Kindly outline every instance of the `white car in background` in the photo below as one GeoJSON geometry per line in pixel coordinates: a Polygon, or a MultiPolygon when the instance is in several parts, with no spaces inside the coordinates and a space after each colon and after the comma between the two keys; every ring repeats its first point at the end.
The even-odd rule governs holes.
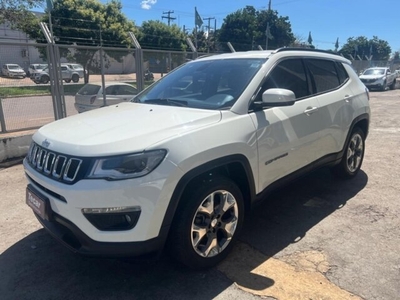
{"type": "Polygon", "coordinates": [[[2,67],[2,74],[3,76],[12,77],[16,77],[25,78],[26,76],[26,74],[22,67],[17,64],[4,64],[2,67]]]}
{"type": "Polygon", "coordinates": [[[126,83],[117,82],[107,83],[106,82],[105,87],[106,101],[104,101],[102,83],[89,83],[82,87],[78,92],[75,97],[75,106],[76,110],[80,113],[97,108],[101,107],[129,101],[138,93],[137,89],[132,85],[126,83]]]}
{"type": "Polygon", "coordinates": [[[30,74],[38,73],[42,71],[48,67],[48,64],[31,64],[29,67],[28,72],[28,76],[32,75],[30,74]]]}
{"type": "Polygon", "coordinates": [[[60,65],[65,65],[72,69],[73,70],[77,72],[78,72],[80,78],[84,78],[84,69],[82,65],[81,64],[73,63],[63,63],[60,65]]]}

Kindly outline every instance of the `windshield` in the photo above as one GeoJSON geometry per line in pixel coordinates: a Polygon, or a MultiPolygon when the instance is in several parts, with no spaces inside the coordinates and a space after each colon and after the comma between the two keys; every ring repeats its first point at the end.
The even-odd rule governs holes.
{"type": "Polygon", "coordinates": [[[207,60],[200,60],[184,65],[150,87],[133,100],[134,102],[180,106],[205,109],[228,109],[234,104],[262,65],[267,60],[258,58],[254,59],[247,58],[245,59],[229,59],[207,60]]]}
{"type": "Polygon", "coordinates": [[[11,70],[16,70],[21,69],[21,67],[17,65],[8,65],[8,69],[11,70]]]}
{"type": "Polygon", "coordinates": [[[383,75],[385,74],[385,70],[383,69],[367,69],[364,73],[364,75],[383,75]]]}

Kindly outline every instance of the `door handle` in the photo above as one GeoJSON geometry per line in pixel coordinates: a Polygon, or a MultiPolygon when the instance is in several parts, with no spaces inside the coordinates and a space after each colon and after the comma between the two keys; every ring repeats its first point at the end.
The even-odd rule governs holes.
{"type": "Polygon", "coordinates": [[[351,99],[352,101],[353,95],[346,95],[345,94],[344,99],[347,103],[350,102],[351,99]]]}
{"type": "Polygon", "coordinates": [[[303,112],[308,115],[308,116],[318,111],[318,107],[307,107],[305,111],[303,112]]]}

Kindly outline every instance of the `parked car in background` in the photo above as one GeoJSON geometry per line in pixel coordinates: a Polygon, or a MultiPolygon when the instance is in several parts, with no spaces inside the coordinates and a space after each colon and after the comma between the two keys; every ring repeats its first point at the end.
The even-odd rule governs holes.
{"type": "Polygon", "coordinates": [[[84,78],[84,69],[82,65],[81,64],[71,63],[63,63],[60,65],[65,65],[72,69],[73,70],[77,72],[78,72],[80,78],[84,78]]]}
{"type": "Polygon", "coordinates": [[[377,89],[385,91],[388,86],[391,90],[395,90],[396,80],[396,74],[391,72],[389,68],[385,67],[376,67],[372,68],[369,68],[364,71],[362,75],[359,76],[360,79],[368,89],[377,89]]]}
{"type": "Polygon", "coordinates": [[[17,64],[4,64],[2,67],[2,75],[5,76],[15,78],[13,77],[24,78],[26,77],[26,74],[22,67],[17,64]]]}
{"type": "MultiPolygon", "coordinates": [[[[66,65],[61,64],[61,72],[62,78],[65,82],[69,83],[71,81],[75,83],[79,82],[80,77],[79,72],[73,69],[66,65]]],[[[40,71],[33,73],[30,75],[30,79],[34,81],[37,84],[47,84],[50,80],[49,70],[47,66],[46,68],[40,71]]]]}
{"type": "Polygon", "coordinates": [[[105,85],[106,103],[104,103],[102,83],[89,83],[82,87],[78,92],[75,97],[75,106],[76,110],[80,113],[97,108],[110,105],[116,104],[122,102],[130,101],[137,93],[137,89],[133,86],[129,84],[125,83],[118,82],[106,83],[105,85]]]}
{"type": "Polygon", "coordinates": [[[39,72],[48,67],[48,64],[31,64],[29,67],[27,75],[30,76],[31,74],[39,72]]]}

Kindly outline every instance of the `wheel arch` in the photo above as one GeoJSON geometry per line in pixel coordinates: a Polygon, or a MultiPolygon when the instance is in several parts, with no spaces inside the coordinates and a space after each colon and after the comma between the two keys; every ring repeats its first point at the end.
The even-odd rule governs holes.
{"type": "Polygon", "coordinates": [[[356,127],[360,128],[364,133],[366,139],[369,131],[369,114],[365,113],[360,115],[354,119],[349,128],[345,142],[342,149],[338,154],[335,160],[334,164],[338,164],[344,154],[346,146],[348,143],[351,136],[351,134],[356,127]]]}
{"type": "Polygon", "coordinates": [[[184,191],[193,185],[204,180],[208,180],[223,175],[234,181],[241,191],[244,199],[245,211],[247,212],[251,207],[252,202],[255,198],[255,183],[250,164],[246,157],[237,153],[236,155],[231,155],[210,161],[191,170],[184,175],[179,181],[172,195],[162,223],[162,228],[168,227],[167,231],[168,231],[177,210],[184,191]]]}

